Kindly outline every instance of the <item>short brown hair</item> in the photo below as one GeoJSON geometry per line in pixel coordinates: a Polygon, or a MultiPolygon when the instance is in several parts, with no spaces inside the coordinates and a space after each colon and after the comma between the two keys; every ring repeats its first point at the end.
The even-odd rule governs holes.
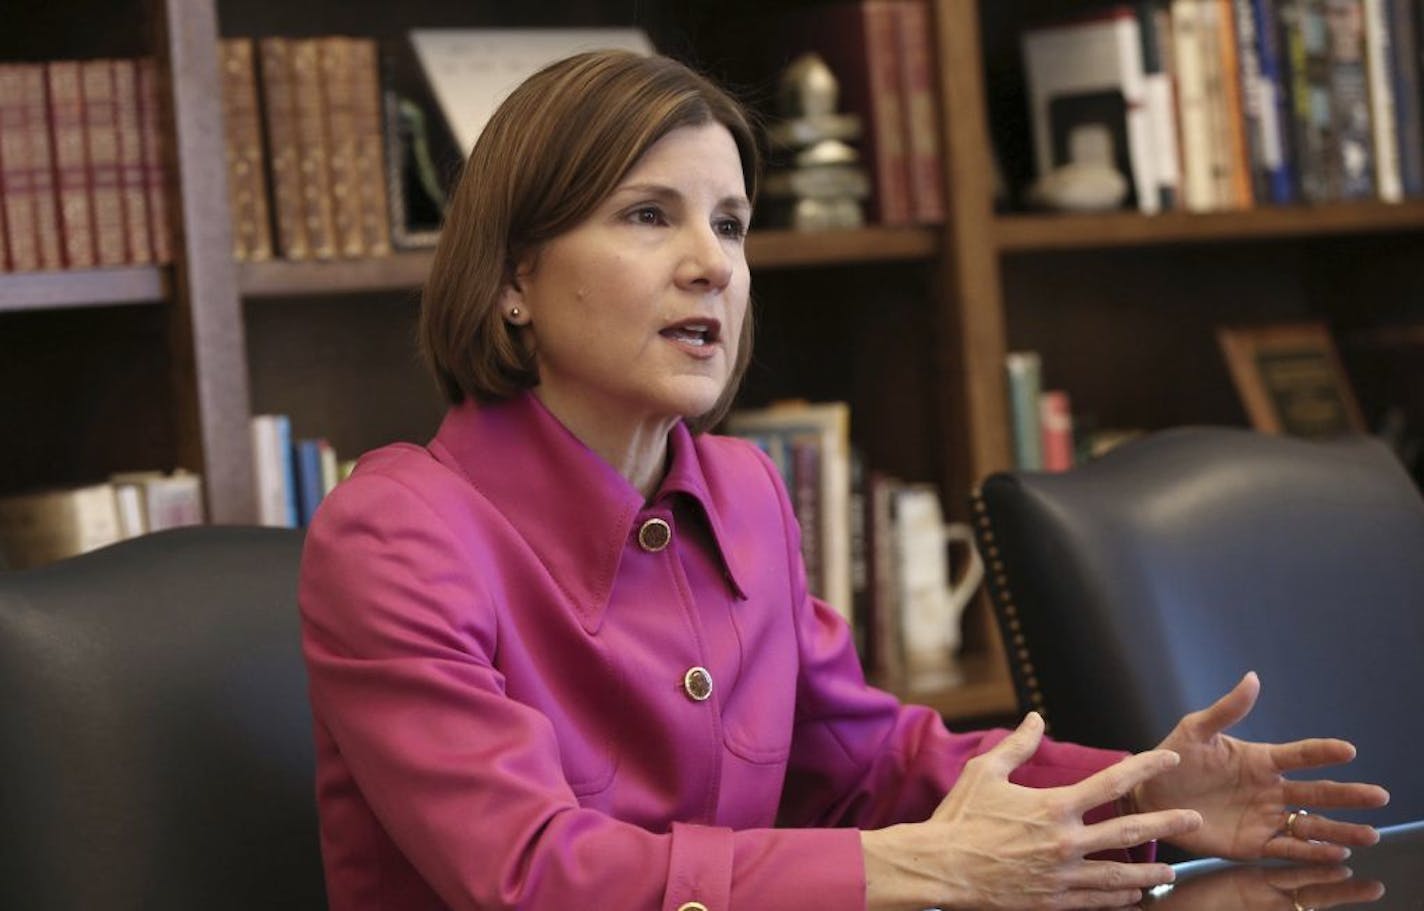
{"type": "MultiPolygon", "coordinates": [[[[754,202],[761,158],[747,110],[714,83],[673,59],[615,51],[584,53],[553,63],[522,83],[495,111],[472,150],[452,197],[423,295],[419,330],[422,352],[448,402],[501,400],[538,383],[536,360],[497,308],[503,289],[514,279],[516,266],[550,240],[577,225],[608,197],[648,148],[674,129],[716,123],[728,129],[738,147],[748,198],[754,202]]],[[[753,321],[749,306],[728,387],[710,412],[688,420],[695,432],[714,425],[728,410],[750,360],[753,321]]]]}

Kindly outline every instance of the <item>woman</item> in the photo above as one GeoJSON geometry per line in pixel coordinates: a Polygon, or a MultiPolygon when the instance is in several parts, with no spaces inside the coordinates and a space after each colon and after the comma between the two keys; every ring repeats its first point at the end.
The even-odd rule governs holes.
{"type": "Polygon", "coordinates": [[[1249,711],[1259,685],[1251,675],[1214,707],[1187,718],[1158,750],[1132,757],[1045,741],[1036,714],[1014,731],[951,735],[930,710],[904,706],[864,685],[845,624],[807,592],[794,519],[773,465],[749,444],[701,433],[725,413],[750,355],[749,278],[743,243],[756,191],[758,153],[744,112],[715,86],[668,59],[598,52],[555,63],[518,88],[492,118],[472,153],[447,218],[423,302],[422,345],[452,408],[429,446],[396,445],[371,453],[323,506],[308,536],[300,593],[319,753],[318,790],[331,908],[853,909],[1123,906],[1172,874],[1149,859],[1154,838],[1205,853],[1336,861],[1374,830],[1287,812],[1292,805],[1374,806],[1387,797],[1371,785],[1285,783],[1280,772],[1349,760],[1353,749],[1338,740],[1271,746],[1238,742],[1220,732],[1249,711]]]}

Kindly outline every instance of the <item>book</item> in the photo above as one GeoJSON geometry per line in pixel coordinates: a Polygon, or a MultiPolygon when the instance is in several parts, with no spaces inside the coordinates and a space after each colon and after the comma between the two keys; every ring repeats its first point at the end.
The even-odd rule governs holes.
{"type": "Polygon", "coordinates": [[[1277,0],[1290,76],[1292,138],[1301,198],[1308,202],[1325,202],[1335,198],[1333,154],[1336,147],[1332,114],[1330,45],[1326,20],[1325,0],[1277,0]]]}
{"type": "Polygon", "coordinates": [[[128,241],[120,173],[117,108],[112,61],[108,59],[82,61],[80,68],[84,140],[86,149],[96,266],[115,266],[129,262],[128,241]]]}
{"type": "Polygon", "coordinates": [[[201,476],[180,470],[169,474],[159,471],[148,471],[116,473],[110,477],[110,482],[120,494],[121,502],[129,496],[124,490],[131,489],[137,493],[140,510],[140,519],[143,532],[154,532],[172,528],[203,524],[205,517],[203,502],[201,476]]]}
{"type": "Polygon", "coordinates": [[[330,183],[333,243],[337,255],[346,258],[359,258],[366,253],[362,222],[362,198],[356,169],[358,138],[355,116],[355,84],[354,63],[350,41],[342,36],[329,36],[318,39],[318,59],[330,183]]]}
{"type": "Polygon", "coordinates": [[[1386,0],[1392,55],[1390,63],[1397,120],[1398,155],[1403,193],[1407,198],[1424,194],[1424,115],[1419,54],[1420,49],[1415,0],[1386,0]]]}
{"type": "Polygon", "coordinates": [[[882,225],[908,225],[917,220],[912,201],[911,153],[907,144],[907,107],[902,85],[901,32],[895,0],[855,0],[801,9],[788,16],[786,30],[777,50],[785,56],[782,64],[810,50],[820,55],[837,79],[841,90],[841,109],[860,114],[867,128],[859,147],[874,188],[868,205],[871,218],[882,225]]]}
{"type": "Polygon", "coordinates": [[[1016,469],[1030,471],[1043,470],[1043,459],[1039,399],[1041,392],[1041,358],[1036,351],[1016,351],[1006,354],[1006,365],[1010,410],[1016,469]]]}
{"type": "Polygon", "coordinates": [[[263,154],[254,47],[251,38],[223,39],[219,44],[222,78],[221,90],[224,124],[224,150],[227,168],[229,204],[231,209],[233,254],[238,261],[268,261],[273,255],[263,154]]]}
{"type": "Polygon", "coordinates": [[[172,188],[170,182],[169,153],[165,145],[162,127],[164,112],[157,61],[152,58],[140,58],[138,62],[138,86],[141,141],[144,165],[144,178],[150,238],[152,244],[154,261],[159,264],[167,264],[173,261],[173,228],[170,216],[172,188]]]}
{"type": "Polygon", "coordinates": [[[116,59],[111,62],[115,99],[115,132],[118,156],[119,191],[123,206],[124,228],[128,251],[128,262],[143,265],[154,262],[154,254],[145,180],[141,116],[138,79],[138,61],[133,59],[116,59]]]}
{"type": "Polygon", "coordinates": [[[1376,154],[1372,121],[1368,70],[1366,64],[1363,0],[1328,0],[1326,5],[1330,56],[1330,100],[1335,147],[1332,154],[1332,186],[1336,198],[1348,200],[1376,198],[1377,192],[1376,154]]]}
{"type": "Polygon", "coordinates": [[[1213,171],[1214,159],[1211,119],[1207,94],[1206,49],[1198,0],[1171,0],[1171,30],[1181,144],[1183,205],[1188,211],[1205,212],[1218,208],[1218,199],[1213,171]]]}
{"type": "MultiPolygon", "coordinates": [[[[736,435],[786,435],[794,460],[796,447],[800,446],[803,459],[810,453],[810,440],[814,440],[818,457],[815,467],[817,478],[814,488],[804,491],[808,495],[815,494],[815,520],[819,527],[812,543],[821,566],[816,581],[807,573],[813,592],[849,621],[853,604],[850,547],[850,408],[845,402],[810,403],[797,401],[777,404],[764,409],[735,411],[727,419],[727,430],[736,435]]],[[[795,504],[796,479],[806,475],[793,472],[792,495],[795,504]]],[[[803,529],[803,538],[810,536],[803,529]]]]}
{"type": "Polygon", "coordinates": [[[1250,208],[1255,203],[1251,180],[1251,154],[1243,104],[1239,50],[1236,32],[1236,19],[1232,0],[1199,0],[1199,13],[1202,18],[1202,34],[1204,38],[1208,111],[1212,138],[1213,170],[1217,207],[1237,210],[1250,208]]]}
{"type": "Polygon", "coordinates": [[[377,46],[373,39],[349,39],[352,69],[352,110],[356,139],[354,167],[357,190],[360,196],[359,210],[361,239],[366,256],[387,256],[392,250],[391,214],[387,194],[387,172],[384,158],[383,107],[377,46]]]}
{"type": "Polygon", "coordinates": [[[1149,142],[1155,158],[1153,165],[1159,209],[1165,211],[1175,209],[1181,205],[1182,168],[1180,158],[1180,141],[1177,124],[1177,106],[1172,65],[1171,30],[1168,0],[1138,0],[1137,12],[1142,42],[1142,55],[1144,74],[1145,103],[1151,137],[1149,142]]]}
{"type": "Polygon", "coordinates": [[[1022,38],[1037,172],[1040,179],[1070,162],[1104,164],[1119,170],[1131,188],[1126,204],[1148,214],[1161,211],[1161,196],[1155,169],[1157,156],[1152,146],[1152,131],[1147,104],[1147,77],[1142,55],[1143,42],[1136,10],[1126,6],[1114,6],[1060,23],[1030,28],[1022,38]]]}
{"type": "Polygon", "coordinates": [[[1288,204],[1297,201],[1297,180],[1291,144],[1290,115],[1290,75],[1277,8],[1277,0],[1237,0],[1249,4],[1249,10],[1240,13],[1254,36],[1259,70],[1255,91],[1259,125],[1258,140],[1262,167],[1265,171],[1266,194],[1263,198],[1277,204],[1288,204]]]}
{"type": "Polygon", "coordinates": [[[1066,471],[1073,468],[1075,448],[1070,399],[1068,393],[1062,390],[1045,390],[1040,394],[1039,403],[1043,469],[1052,472],[1066,471]]]}
{"type": "Polygon", "coordinates": [[[320,66],[320,39],[296,39],[291,42],[290,68],[302,220],[311,257],[319,260],[332,259],[337,255],[331,184],[330,150],[323,78],[320,66]]]}
{"type": "Polygon", "coordinates": [[[296,484],[291,454],[292,444],[290,418],[280,414],[261,414],[252,416],[250,425],[252,438],[254,478],[257,490],[258,506],[258,524],[267,526],[298,527],[298,505],[296,484]]]}
{"type": "Polygon", "coordinates": [[[307,438],[296,441],[292,446],[291,455],[297,502],[297,525],[304,528],[309,526],[325,493],[321,453],[325,440],[307,438]]]}
{"type": "Polygon", "coordinates": [[[46,64],[47,89],[53,157],[64,265],[69,268],[90,268],[96,264],[93,211],[89,191],[89,173],[80,66],[76,61],[53,61],[46,64]]]}
{"type": "Polygon", "coordinates": [[[94,550],[121,540],[123,535],[114,490],[111,484],[102,483],[19,494],[0,498],[0,548],[9,567],[15,569],[35,567],[94,550]]]}
{"type": "Polygon", "coordinates": [[[26,105],[24,99],[23,64],[0,64],[0,271],[34,271],[40,268],[40,260],[34,179],[35,166],[33,162],[26,105]]]}
{"type": "Polygon", "coordinates": [[[942,223],[945,216],[945,200],[936,76],[939,72],[933,47],[931,15],[928,3],[903,2],[892,4],[897,31],[901,97],[903,101],[910,191],[914,220],[922,224],[942,223]]]}
{"type": "Polygon", "coordinates": [[[1378,198],[1386,202],[1400,202],[1404,197],[1398,130],[1398,116],[1393,69],[1394,51],[1385,0],[1363,0],[1362,9],[1365,43],[1365,60],[1375,171],[1376,191],[1378,198]]]}
{"type": "Polygon", "coordinates": [[[42,64],[20,66],[21,101],[25,111],[25,124],[29,139],[29,157],[31,168],[31,184],[35,205],[36,240],[40,269],[55,270],[64,266],[54,160],[52,147],[46,72],[42,64]]]}
{"type": "Polygon", "coordinates": [[[262,107],[265,122],[272,201],[276,226],[276,246],[282,257],[292,260],[306,260],[312,256],[305,224],[301,160],[297,135],[295,95],[291,65],[292,41],[281,37],[264,37],[259,43],[262,107]]]}

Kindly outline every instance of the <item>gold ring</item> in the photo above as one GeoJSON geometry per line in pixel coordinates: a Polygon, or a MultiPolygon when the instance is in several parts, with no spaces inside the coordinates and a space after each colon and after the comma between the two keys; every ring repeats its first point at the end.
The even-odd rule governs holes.
{"type": "Polygon", "coordinates": [[[1291,811],[1287,816],[1284,825],[1284,832],[1289,836],[1293,838],[1297,838],[1301,837],[1295,832],[1295,825],[1300,818],[1309,815],[1308,811],[1301,809],[1291,811]]]}
{"type": "Polygon", "coordinates": [[[1294,908],[1294,911],[1314,911],[1314,909],[1309,906],[1301,904],[1297,896],[1297,892],[1293,890],[1290,895],[1290,899],[1294,908]]]}

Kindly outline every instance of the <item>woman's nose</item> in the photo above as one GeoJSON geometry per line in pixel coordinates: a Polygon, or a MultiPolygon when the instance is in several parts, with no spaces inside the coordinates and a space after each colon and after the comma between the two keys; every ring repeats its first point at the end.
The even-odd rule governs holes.
{"type": "Polygon", "coordinates": [[[678,267],[678,281],[687,286],[705,285],[714,289],[724,288],[731,280],[734,268],[733,257],[725,239],[717,234],[712,225],[701,225],[688,228],[683,255],[678,267]]]}

